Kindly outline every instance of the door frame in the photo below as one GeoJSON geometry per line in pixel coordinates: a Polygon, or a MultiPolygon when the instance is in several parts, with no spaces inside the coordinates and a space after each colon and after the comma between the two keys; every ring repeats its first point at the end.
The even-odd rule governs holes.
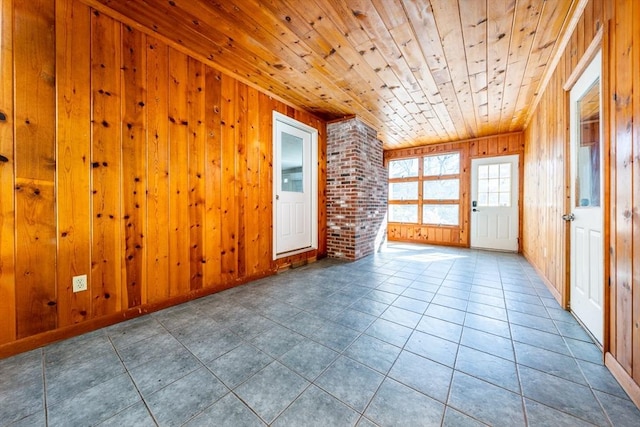
{"type": "Polygon", "coordinates": [[[273,150],[272,167],[272,259],[274,260],[318,249],[318,130],[315,128],[279,112],[274,110],[272,122],[272,148],[273,150]],[[310,194],[311,204],[310,208],[311,218],[310,230],[311,236],[311,246],[278,254],[277,252],[277,245],[278,231],[277,227],[278,221],[277,216],[278,212],[277,205],[278,188],[279,184],[278,179],[279,175],[277,169],[279,165],[278,157],[280,152],[278,129],[278,122],[294,127],[302,131],[310,134],[311,149],[310,156],[311,169],[310,174],[311,183],[310,194]]]}
{"type": "MultiPolygon", "coordinates": [[[[610,130],[611,98],[612,94],[609,79],[610,29],[609,21],[605,21],[564,83],[565,99],[564,117],[570,121],[570,93],[572,88],[595,57],[600,52],[602,57],[600,74],[601,88],[601,102],[602,166],[602,183],[604,190],[602,195],[603,235],[603,274],[605,282],[604,290],[603,313],[604,318],[602,348],[603,354],[609,353],[611,336],[611,279],[610,275],[612,258],[609,250],[611,239],[612,218],[611,213],[611,179],[610,130]]],[[[563,221],[564,269],[562,288],[559,296],[562,309],[569,310],[571,273],[570,269],[571,261],[570,245],[571,241],[571,228],[568,222],[563,221]]],[[[564,177],[566,185],[564,185],[564,213],[570,212],[572,207],[570,198],[571,184],[571,131],[568,122],[565,131],[564,158],[564,177]]]]}

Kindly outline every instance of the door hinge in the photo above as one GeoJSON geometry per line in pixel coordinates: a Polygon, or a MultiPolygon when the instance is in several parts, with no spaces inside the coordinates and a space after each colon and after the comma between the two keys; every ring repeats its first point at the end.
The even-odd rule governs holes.
{"type": "Polygon", "coordinates": [[[611,287],[611,278],[609,275],[608,280],[608,286],[611,287]]]}

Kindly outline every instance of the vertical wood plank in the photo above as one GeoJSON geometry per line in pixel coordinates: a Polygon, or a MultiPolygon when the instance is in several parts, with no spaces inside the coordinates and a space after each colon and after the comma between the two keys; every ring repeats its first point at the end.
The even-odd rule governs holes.
{"type": "Polygon", "coordinates": [[[221,283],[221,181],[221,172],[222,164],[221,151],[222,147],[221,142],[221,76],[220,72],[210,67],[206,67],[205,82],[205,124],[206,128],[205,163],[205,195],[206,205],[204,223],[205,223],[204,250],[206,261],[204,272],[204,287],[213,287],[221,283]]]}
{"type": "Polygon", "coordinates": [[[93,301],[92,316],[96,317],[117,312],[121,309],[121,272],[122,258],[121,241],[122,237],[120,223],[121,211],[120,194],[122,186],[121,179],[121,87],[120,83],[121,52],[121,28],[119,22],[94,10],[92,17],[92,66],[91,81],[93,104],[92,148],[93,186],[92,213],[93,217],[92,236],[92,251],[91,296],[93,301]]]}
{"type": "Polygon", "coordinates": [[[3,77],[0,81],[0,157],[0,212],[0,345],[16,339],[16,288],[15,265],[15,207],[14,198],[15,192],[14,183],[15,175],[14,162],[13,71],[13,0],[0,0],[0,73],[3,77]]]}
{"type": "Polygon", "coordinates": [[[57,326],[56,263],[56,229],[54,184],[55,176],[55,99],[55,31],[54,0],[15,0],[13,44],[21,48],[14,51],[15,115],[16,231],[16,277],[17,337],[21,338],[53,329],[57,326]]]}
{"type": "Polygon", "coordinates": [[[241,278],[245,277],[247,272],[246,257],[246,230],[249,219],[247,216],[246,207],[248,189],[247,188],[247,143],[246,139],[247,129],[248,89],[246,85],[242,83],[238,83],[237,90],[236,106],[237,116],[235,126],[236,158],[236,202],[238,220],[237,225],[237,245],[236,249],[237,259],[237,278],[241,278]]]}
{"type": "Polygon", "coordinates": [[[169,48],[151,37],[147,37],[147,115],[148,119],[147,148],[147,183],[148,187],[147,204],[147,242],[153,242],[146,247],[148,302],[153,303],[166,299],[169,295],[169,169],[168,118],[169,58],[169,48]]]}
{"type": "Polygon", "coordinates": [[[58,166],[57,183],[58,251],[57,255],[58,313],[59,326],[65,326],[83,321],[91,317],[91,300],[90,285],[87,292],[72,293],[72,276],[87,274],[90,279],[91,263],[91,189],[91,108],[90,79],[91,61],[90,57],[91,19],[90,8],[76,0],[57,0],[56,5],[56,64],[58,80],[57,161],[58,166]]]}
{"type": "Polygon", "coordinates": [[[205,202],[204,198],[205,188],[204,162],[205,158],[205,112],[204,108],[205,72],[204,65],[199,61],[189,58],[188,67],[188,110],[189,166],[189,216],[190,238],[190,290],[203,288],[203,268],[205,260],[204,253],[204,214],[205,202]]]}
{"type": "Polygon", "coordinates": [[[324,257],[327,253],[327,200],[326,187],[327,169],[326,165],[327,151],[327,140],[326,123],[316,119],[317,129],[319,129],[318,140],[318,227],[318,254],[324,257]]]}
{"type": "Polygon", "coordinates": [[[238,84],[236,80],[223,75],[222,77],[221,134],[222,157],[221,202],[221,269],[223,283],[227,284],[233,282],[237,276],[237,266],[238,262],[237,251],[238,217],[236,202],[236,134],[235,130],[236,118],[236,103],[238,91],[238,84]]]}
{"type": "Polygon", "coordinates": [[[616,305],[617,319],[617,348],[616,359],[631,375],[633,358],[632,335],[632,289],[633,213],[633,202],[631,189],[633,182],[632,123],[633,123],[631,99],[632,95],[633,69],[631,53],[632,49],[632,2],[620,2],[616,2],[616,24],[617,28],[615,42],[616,80],[614,96],[616,120],[614,124],[615,146],[616,144],[615,170],[617,191],[614,202],[616,207],[616,278],[615,282],[617,297],[616,305]]]}
{"type": "Polygon", "coordinates": [[[260,219],[260,188],[262,179],[260,165],[261,161],[260,116],[259,94],[256,89],[248,88],[247,97],[246,136],[246,169],[247,173],[246,182],[245,217],[246,261],[246,272],[248,276],[254,276],[260,273],[260,240],[270,237],[261,233],[260,219]]]}
{"type": "Polygon", "coordinates": [[[273,149],[272,134],[273,136],[273,111],[275,108],[275,103],[267,94],[259,93],[259,100],[260,122],[259,126],[260,150],[260,195],[259,202],[260,206],[259,217],[260,228],[259,232],[262,237],[259,242],[259,269],[262,271],[268,271],[272,269],[273,221],[272,202],[273,194],[273,173],[272,169],[273,149]]]}
{"type": "Polygon", "coordinates": [[[188,167],[189,161],[188,142],[188,110],[187,99],[188,77],[188,56],[170,48],[169,55],[170,76],[169,85],[169,106],[170,184],[169,241],[170,245],[169,257],[170,277],[170,296],[185,294],[190,290],[189,261],[190,252],[189,247],[190,236],[189,231],[189,186],[188,167]]]}
{"type": "Polygon", "coordinates": [[[632,199],[634,208],[633,231],[633,255],[632,264],[633,268],[632,319],[632,341],[631,345],[633,350],[633,377],[637,384],[640,384],[640,212],[638,208],[640,201],[640,18],[640,4],[632,1],[632,9],[631,16],[637,17],[631,21],[632,27],[629,31],[632,35],[632,68],[631,73],[633,77],[632,84],[632,99],[633,111],[632,115],[633,125],[633,190],[632,199]]]}
{"type": "Polygon", "coordinates": [[[147,287],[145,275],[146,240],[147,182],[147,139],[146,106],[147,102],[146,43],[146,35],[127,26],[122,25],[122,65],[121,69],[122,83],[122,194],[123,229],[122,234],[124,239],[122,251],[124,256],[123,267],[122,309],[139,306],[146,301],[147,287]]]}

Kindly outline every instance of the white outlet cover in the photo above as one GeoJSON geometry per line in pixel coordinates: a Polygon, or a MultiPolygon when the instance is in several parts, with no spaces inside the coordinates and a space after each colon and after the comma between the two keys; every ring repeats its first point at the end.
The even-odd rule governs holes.
{"type": "Polygon", "coordinates": [[[87,291],[87,275],[80,275],[78,276],[74,276],[72,281],[73,285],[73,292],[87,291]]]}

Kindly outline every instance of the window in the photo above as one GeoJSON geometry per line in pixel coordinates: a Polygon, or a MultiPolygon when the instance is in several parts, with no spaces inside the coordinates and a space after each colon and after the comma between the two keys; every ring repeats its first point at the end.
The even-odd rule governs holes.
{"type": "Polygon", "coordinates": [[[389,161],[389,222],[395,222],[444,226],[458,226],[460,222],[460,153],[449,153],[389,161]]]}
{"type": "Polygon", "coordinates": [[[478,206],[485,207],[511,207],[511,163],[503,163],[499,164],[478,165],[478,206]]]}

